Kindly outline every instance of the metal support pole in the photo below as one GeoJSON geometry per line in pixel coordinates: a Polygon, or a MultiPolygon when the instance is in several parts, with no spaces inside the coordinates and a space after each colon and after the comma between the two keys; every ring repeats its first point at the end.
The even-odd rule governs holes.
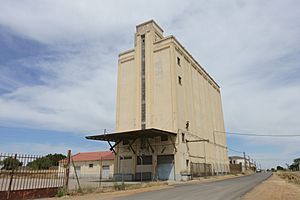
{"type": "Polygon", "coordinates": [[[99,179],[100,177],[99,183],[99,187],[101,187],[102,181],[102,155],[100,158],[100,174],[99,179]]]}
{"type": "Polygon", "coordinates": [[[119,157],[123,159],[119,160],[121,161],[120,164],[121,169],[120,169],[122,176],[122,183],[124,183],[124,176],[123,172],[122,168],[123,170],[122,166],[123,168],[122,164],[124,160],[124,155],[123,157],[121,156],[119,157]],[[123,161],[122,162],[122,160],[123,160],[123,161]]]}
{"type": "Polygon", "coordinates": [[[73,159],[71,159],[74,171],[75,175],[79,190],[79,192],[82,192],[79,180],[76,169],[75,170],[75,165],[73,159]]]}
{"type": "Polygon", "coordinates": [[[68,191],[69,180],[70,170],[70,166],[71,154],[71,150],[68,150],[67,157],[66,171],[64,172],[66,172],[65,175],[65,179],[64,184],[65,182],[64,186],[66,191],[68,191]]]}
{"type": "Polygon", "coordinates": [[[141,178],[141,184],[142,182],[142,175],[143,169],[142,171],[143,165],[143,159],[141,154],[139,157],[141,161],[141,170],[140,174],[141,178]]]}
{"type": "Polygon", "coordinates": [[[247,171],[247,167],[246,158],[245,152],[243,152],[244,158],[245,171],[247,171]]]}
{"type": "Polygon", "coordinates": [[[17,155],[16,153],[13,160],[11,160],[11,163],[8,163],[8,167],[11,167],[11,171],[12,170],[10,174],[10,178],[8,190],[7,197],[8,200],[10,198],[10,194],[12,185],[13,179],[15,168],[16,167],[16,168],[20,166],[14,166],[18,163],[17,161],[17,155]]]}

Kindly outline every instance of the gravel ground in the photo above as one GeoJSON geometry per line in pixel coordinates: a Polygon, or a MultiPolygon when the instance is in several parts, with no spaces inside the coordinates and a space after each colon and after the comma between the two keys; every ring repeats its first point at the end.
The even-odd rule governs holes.
{"type": "Polygon", "coordinates": [[[257,186],[243,197],[242,200],[300,200],[300,185],[296,185],[288,182],[287,181],[282,179],[275,174],[272,177],[265,181],[261,184],[257,186]]]}

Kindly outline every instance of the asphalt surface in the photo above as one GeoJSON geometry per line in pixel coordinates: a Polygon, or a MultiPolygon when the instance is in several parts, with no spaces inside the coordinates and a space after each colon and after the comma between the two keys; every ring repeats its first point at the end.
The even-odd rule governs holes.
{"type": "Polygon", "coordinates": [[[273,174],[271,173],[258,173],[253,175],[234,178],[220,181],[205,183],[180,184],[175,186],[174,188],[166,189],[155,191],[140,193],[134,195],[117,198],[115,200],[170,200],[168,199],[175,200],[233,200],[238,199],[257,185],[268,178],[273,174]]]}

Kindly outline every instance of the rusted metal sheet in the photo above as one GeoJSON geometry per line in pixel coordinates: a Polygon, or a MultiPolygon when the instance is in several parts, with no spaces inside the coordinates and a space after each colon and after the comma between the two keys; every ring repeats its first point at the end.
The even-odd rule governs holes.
{"type": "Polygon", "coordinates": [[[46,188],[34,189],[18,190],[7,192],[9,191],[0,191],[0,200],[22,200],[39,198],[52,197],[54,197],[57,193],[59,189],[58,187],[54,188],[46,188]]]}

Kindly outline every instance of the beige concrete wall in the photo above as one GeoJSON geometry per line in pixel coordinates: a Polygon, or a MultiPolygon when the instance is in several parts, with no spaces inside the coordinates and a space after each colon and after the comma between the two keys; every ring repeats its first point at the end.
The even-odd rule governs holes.
{"type": "Polygon", "coordinates": [[[137,69],[134,57],[134,52],[127,52],[124,56],[121,55],[119,60],[118,75],[117,103],[116,122],[116,130],[119,131],[131,130],[138,129],[138,110],[139,110],[137,106],[138,102],[137,96],[139,92],[139,88],[138,84],[136,84],[138,76],[136,69],[137,69]]]}
{"type": "MultiPolygon", "coordinates": [[[[105,165],[109,165],[110,167],[110,178],[114,177],[113,176],[114,170],[114,160],[103,160],[101,161],[86,161],[74,162],[75,167],[78,166],[80,166],[80,174],[77,175],[81,178],[88,177],[92,177],[97,178],[95,177],[100,177],[100,173],[101,169],[100,168],[102,162],[102,166],[105,165]],[[93,168],[89,168],[89,164],[93,164],[93,168]]],[[[75,177],[75,174],[73,165],[71,163],[70,170],[70,177],[75,177]]]]}

